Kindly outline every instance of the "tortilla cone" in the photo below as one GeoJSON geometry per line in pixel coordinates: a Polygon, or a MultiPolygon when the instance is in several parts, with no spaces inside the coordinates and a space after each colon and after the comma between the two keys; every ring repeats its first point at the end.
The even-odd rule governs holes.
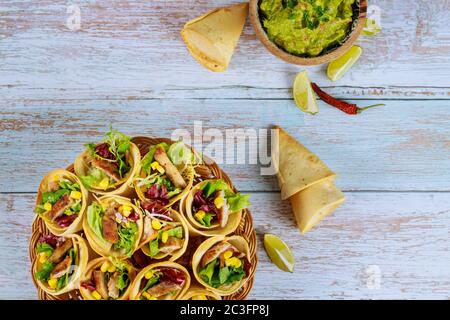
{"type": "MultiPolygon", "coordinates": [[[[89,262],[80,280],[80,284],[85,281],[89,281],[92,277],[93,271],[100,269],[103,263],[106,261],[112,262],[109,258],[104,257],[100,257],[89,262]]],[[[127,300],[129,296],[132,281],[133,281],[137,273],[137,271],[129,260],[125,260],[130,267],[129,269],[130,281],[128,287],[125,291],[117,300],[127,300]]],[[[91,291],[81,286],[80,285],[79,289],[82,296],[84,300],[98,300],[93,297],[91,291]]]]}
{"type": "MultiPolygon", "coordinates": [[[[179,213],[172,209],[167,209],[170,211],[169,215],[173,220],[181,223],[182,224],[184,240],[182,248],[175,251],[170,254],[169,253],[164,253],[160,252],[155,256],[151,259],[161,259],[166,258],[170,255],[168,259],[170,261],[174,261],[181,257],[185,252],[188,245],[189,239],[189,232],[188,225],[183,216],[179,213]]],[[[145,255],[150,256],[149,248],[148,244],[150,240],[150,238],[146,239],[142,239],[139,247],[140,247],[142,251],[145,255]]]]}
{"type": "MultiPolygon", "coordinates": [[[[103,190],[95,188],[86,188],[91,192],[101,195],[108,195],[129,196],[134,193],[133,183],[132,183],[135,176],[139,171],[141,158],[139,149],[134,143],[130,143],[131,145],[130,151],[131,153],[131,158],[130,162],[131,168],[129,172],[122,179],[106,190],[103,190]]],[[[78,177],[83,176],[87,174],[88,167],[86,163],[86,158],[88,155],[89,150],[84,150],[76,159],[74,163],[74,167],[75,173],[78,177]]]]}
{"type": "MultiPolygon", "coordinates": [[[[113,252],[112,248],[112,244],[103,239],[100,239],[93,231],[89,225],[87,216],[87,212],[83,221],[83,229],[87,239],[92,249],[98,254],[104,257],[108,257],[111,256],[117,258],[127,258],[128,256],[121,255],[113,252]]],[[[142,234],[143,228],[143,218],[142,211],[127,198],[119,196],[108,196],[99,197],[97,201],[103,206],[107,206],[107,204],[113,200],[120,204],[125,205],[132,207],[134,211],[138,214],[140,218],[136,221],[138,228],[138,236],[135,242],[134,248],[132,252],[133,253],[138,249],[140,240],[142,234]]]]}
{"type": "Polygon", "coordinates": [[[181,32],[181,35],[191,55],[201,64],[208,69],[215,72],[222,72],[227,69],[235,48],[242,32],[248,13],[248,3],[242,3],[231,6],[216,9],[209,12],[202,16],[187,22],[181,32]]]}
{"type": "Polygon", "coordinates": [[[318,157],[278,126],[276,126],[279,136],[279,149],[273,156],[273,160],[277,169],[277,173],[281,191],[281,196],[283,200],[288,198],[302,190],[325,179],[336,175],[318,157]]]}
{"type": "Polygon", "coordinates": [[[140,271],[131,285],[130,300],[140,300],[140,292],[141,282],[145,276],[146,272],[152,269],[163,267],[175,268],[181,271],[185,274],[186,278],[185,283],[184,281],[183,287],[174,298],[169,300],[181,300],[181,299],[189,288],[191,280],[188,270],[179,264],[174,262],[166,261],[164,262],[160,262],[149,265],[140,271]]]}
{"type": "MultiPolygon", "coordinates": [[[[168,204],[163,207],[163,208],[167,208],[171,206],[176,202],[185,196],[186,194],[192,187],[195,171],[192,165],[187,165],[182,173],[181,172],[182,176],[187,183],[187,185],[183,190],[183,191],[176,195],[171,198],[170,199],[168,204]]],[[[136,193],[141,201],[152,201],[146,197],[144,193],[143,188],[138,186],[138,180],[134,180],[134,186],[136,193]]],[[[145,174],[144,170],[140,170],[140,177],[145,178],[146,174],[145,174]]]]}
{"type": "Polygon", "coordinates": [[[194,217],[192,210],[192,205],[195,193],[199,189],[212,180],[204,180],[192,188],[192,189],[180,203],[180,209],[183,203],[183,207],[182,211],[186,218],[188,224],[189,230],[193,235],[212,236],[224,236],[229,234],[235,231],[238,227],[242,218],[242,210],[230,214],[226,226],[222,228],[223,227],[218,226],[209,228],[204,226],[197,221],[194,217]]]}
{"type": "Polygon", "coordinates": [[[72,245],[78,249],[78,256],[79,260],[77,265],[75,267],[73,275],[70,278],[66,287],[58,291],[56,289],[52,289],[47,285],[48,284],[36,279],[34,275],[38,271],[38,267],[40,266],[39,258],[37,257],[33,263],[32,267],[32,271],[34,280],[41,289],[47,293],[55,296],[63,294],[78,288],[80,279],[82,275],[86,269],[89,258],[88,248],[86,244],[85,240],[78,235],[73,234],[71,235],[64,236],[64,238],[71,239],[74,245],[72,245]]]}
{"type": "Polygon", "coordinates": [[[222,296],[231,295],[237,291],[245,284],[249,277],[248,275],[240,280],[231,285],[222,286],[221,288],[215,288],[210,286],[198,275],[198,271],[202,257],[209,249],[217,243],[225,240],[236,247],[240,252],[245,253],[245,257],[249,262],[249,248],[248,244],[245,239],[240,236],[234,236],[228,237],[220,236],[216,236],[208,239],[203,242],[197,249],[193,255],[192,262],[192,267],[193,273],[197,281],[207,289],[212,291],[222,296]]]}
{"type": "Polygon", "coordinates": [[[204,288],[197,284],[191,286],[181,299],[182,300],[190,300],[195,296],[202,295],[206,296],[209,300],[221,300],[221,297],[217,294],[211,291],[204,288]]]}
{"type": "Polygon", "coordinates": [[[72,173],[66,170],[62,169],[57,169],[48,173],[42,180],[38,189],[38,192],[36,200],[36,205],[40,204],[42,200],[43,193],[47,191],[49,182],[53,182],[58,177],[66,178],[72,182],[76,182],[80,187],[80,191],[82,195],[81,201],[82,205],[78,216],[68,227],[64,228],[60,227],[53,221],[46,216],[46,214],[39,215],[43,220],[50,231],[54,234],[58,236],[64,236],[76,233],[82,229],[82,225],[83,217],[85,213],[87,205],[88,199],[88,192],[82,184],[78,177],[72,173]]]}
{"type": "Polygon", "coordinates": [[[334,177],[331,177],[313,185],[297,193],[290,198],[291,203],[297,224],[302,234],[304,234],[310,230],[320,222],[323,218],[331,213],[344,202],[345,198],[344,194],[334,185],[334,177]]]}

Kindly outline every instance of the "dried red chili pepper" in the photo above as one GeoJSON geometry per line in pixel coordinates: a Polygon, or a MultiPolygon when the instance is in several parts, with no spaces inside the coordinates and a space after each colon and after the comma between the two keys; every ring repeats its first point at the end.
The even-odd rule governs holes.
{"type": "Polygon", "coordinates": [[[359,107],[355,104],[351,104],[341,100],[335,98],[325,92],[315,83],[311,83],[312,88],[317,95],[325,102],[330,105],[335,107],[344,112],[351,115],[355,115],[360,113],[367,109],[380,106],[384,106],[384,104],[378,104],[372,105],[365,107],[359,107]]]}

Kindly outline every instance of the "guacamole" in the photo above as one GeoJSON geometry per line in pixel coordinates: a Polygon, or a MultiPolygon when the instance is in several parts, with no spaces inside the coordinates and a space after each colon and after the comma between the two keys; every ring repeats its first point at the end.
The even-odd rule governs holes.
{"type": "Polygon", "coordinates": [[[352,23],[353,11],[353,6],[357,0],[261,0],[259,4],[260,15],[263,26],[270,40],[287,52],[295,55],[311,57],[317,56],[327,50],[343,42],[350,31],[352,23]]]}

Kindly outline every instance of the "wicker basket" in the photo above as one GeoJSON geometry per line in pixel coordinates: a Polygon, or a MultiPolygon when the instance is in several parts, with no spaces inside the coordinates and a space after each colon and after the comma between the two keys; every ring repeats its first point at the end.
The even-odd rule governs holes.
{"type": "MultiPolygon", "coordinates": [[[[257,246],[256,235],[251,214],[249,210],[245,209],[242,218],[241,222],[234,234],[241,236],[247,240],[250,250],[250,260],[252,263],[248,280],[240,290],[230,296],[221,297],[225,300],[242,300],[246,298],[253,287],[254,275],[257,265],[257,246]]],[[[196,178],[195,184],[204,179],[219,178],[225,180],[236,192],[236,190],[226,173],[221,170],[217,164],[209,159],[206,164],[199,165],[196,171],[200,176],[196,178]]],[[[32,233],[29,245],[29,253],[32,266],[37,258],[35,250],[37,244],[43,235],[50,234],[50,232],[46,227],[42,219],[36,218],[33,223],[32,228],[32,233]]],[[[79,290],[74,290],[58,296],[53,296],[45,292],[38,287],[32,275],[33,281],[38,291],[38,297],[42,300],[78,300],[82,299],[79,290]]],[[[147,153],[150,145],[161,143],[161,142],[172,143],[171,139],[161,138],[135,137],[132,140],[138,147],[142,154],[147,153]]],[[[198,237],[189,239],[189,246],[185,253],[177,262],[184,265],[190,269],[192,254],[204,238],[198,237]]],[[[150,258],[145,255],[139,250],[131,258],[136,267],[141,268],[152,262],[150,258]]],[[[73,173],[73,164],[66,168],[73,173]]],[[[80,235],[84,236],[81,231],[80,235]]]]}

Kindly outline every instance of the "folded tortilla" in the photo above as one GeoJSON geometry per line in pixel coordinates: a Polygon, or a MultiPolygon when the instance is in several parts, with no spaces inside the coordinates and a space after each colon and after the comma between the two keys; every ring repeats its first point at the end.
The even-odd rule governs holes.
{"type": "MultiPolygon", "coordinates": [[[[110,258],[100,257],[89,262],[83,274],[80,279],[80,283],[83,283],[84,281],[88,281],[92,278],[92,274],[94,270],[99,270],[104,262],[108,261],[112,263],[110,258]]],[[[138,271],[134,268],[132,263],[128,260],[124,260],[125,264],[129,265],[128,271],[129,277],[129,284],[126,290],[121,295],[117,300],[127,300],[131,289],[131,285],[138,271]]],[[[98,300],[92,296],[92,292],[80,285],[79,289],[82,296],[84,300],[98,300]]]]}
{"type": "Polygon", "coordinates": [[[192,267],[193,273],[197,281],[207,289],[211,291],[216,293],[221,296],[231,295],[240,289],[246,282],[249,278],[249,275],[247,275],[240,280],[232,284],[224,285],[218,288],[212,287],[201,278],[198,273],[200,267],[200,263],[204,254],[212,247],[216,244],[220,242],[225,240],[237,248],[241,252],[245,254],[245,259],[249,260],[249,246],[247,242],[243,237],[239,236],[223,237],[225,236],[214,236],[204,241],[197,249],[193,255],[192,262],[192,267]]]}
{"type": "MultiPolygon", "coordinates": [[[[170,253],[159,252],[156,256],[152,257],[152,259],[167,259],[170,261],[174,261],[181,257],[185,252],[187,248],[189,241],[189,232],[188,225],[185,219],[181,214],[176,211],[172,209],[167,209],[168,212],[164,214],[172,218],[176,222],[180,222],[183,229],[183,235],[184,239],[182,248],[181,248],[170,253]]],[[[152,228],[151,223],[149,217],[144,217],[144,231],[142,236],[140,245],[139,246],[144,254],[150,257],[150,251],[149,246],[150,238],[146,236],[146,228],[152,228]]]]}
{"type": "Polygon", "coordinates": [[[320,160],[317,156],[278,126],[274,127],[278,130],[279,146],[278,150],[274,152],[273,157],[274,164],[277,169],[277,174],[281,190],[281,196],[283,200],[287,199],[302,190],[316,183],[335,175],[335,173],[328,168],[325,163],[320,160]]]}
{"type": "Polygon", "coordinates": [[[186,279],[183,285],[183,288],[178,292],[176,296],[173,297],[169,300],[180,300],[184,295],[190,286],[191,280],[190,274],[186,268],[179,264],[174,262],[168,261],[160,262],[149,265],[141,270],[136,277],[133,282],[131,286],[130,296],[130,300],[140,300],[141,291],[141,283],[144,278],[148,270],[157,269],[161,267],[175,268],[181,271],[185,274],[186,279]]]}
{"type": "Polygon", "coordinates": [[[181,33],[183,39],[192,56],[201,64],[208,69],[215,72],[222,72],[227,69],[232,56],[241,34],[248,14],[248,3],[242,3],[231,6],[216,9],[186,23],[181,33]]]}
{"type": "Polygon", "coordinates": [[[193,297],[198,296],[203,296],[207,297],[208,300],[221,300],[221,296],[220,296],[214,292],[211,291],[204,288],[199,285],[196,284],[191,286],[181,299],[182,300],[192,300],[193,297]]]}
{"type": "Polygon", "coordinates": [[[47,293],[55,296],[63,294],[71,291],[78,288],[80,279],[82,275],[85,271],[88,263],[89,258],[89,254],[88,247],[84,239],[78,235],[74,234],[64,236],[64,238],[71,239],[74,247],[78,253],[78,264],[74,268],[74,272],[71,277],[70,277],[66,286],[60,290],[50,288],[48,284],[36,279],[34,275],[41,267],[39,260],[38,256],[33,263],[32,267],[32,271],[34,280],[41,289],[47,293]]]}
{"type": "Polygon", "coordinates": [[[209,227],[204,226],[197,221],[194,217],[194,214],[192,210],[192,207],[195,193],[201,188],[205,185],[212,180],[204,180],[192,188],[192,190],[187,194],[185,198],[180,201],[180,210],[185,216],[188,224],[189,230],[193,235],[210,236],[224,236],[229,234],[235,231],[238,227],[242,218],[243,210],[236,212],[230,213],[226,226],[222,228],[218,225],[209,227]]]}
{"type": "Polygon", "coordinates": [[[80,187],[80,191],[82,195],[81,202],[81,208],[76,219],[67,227],[60,227],[56,222],[52,220],[44,214],[40,215],[45,223],[48,229],[54,234],[58,236],[63,236],[76,233],[82,230],[82,224],[86,209],[89,196],[88,192],[81,182],[77,176],[70,172],[66,170],[62,169],[57,169],[48,173],[42,180],[39,186],[36,201],[36,205],[40,204],[42,200],[43,193],[49,191],[49,184],[53,182],[59,178],[64,178],[72,182],[77,183],[80,187]]]}
{"type": "MultiPolygon", "coordinates": [[[[133,182],[134,177],[139,173],[140,169],[140,165],[141,157],[140,152],[138,148],[134,143],[129,143],[131,144],[130,151],[131,152],[130,163],[129,163],[131,167],[127,174],[123,178],[112,185],[106,190],[99,189],[95,188],[87,188],[90,192],[101,195],[111,195],[126,196],[130,196],[134,193],[133,182]]],[[[89,167],[87,161],[90,157],[88,149],[83,152],[75,159],[74,166],[75,173],[78,177],[87,175],[89,167]]]]}
{"type": "Polygon", "coordinates": [[[341,190],[334,185],[334,177],[330,177],[314,184],[290,197],[290,200],[294,214],[298,227],[302,234],[304,234],[310,230],[320,222],[325,217],[331,213],[344,202],[345,197],[341,190]]]}
{"type": "MultiPolygon", "coordinates": [[[[112,244],[104,239],[98,237],[96,233],[90,228],[88,221],[87,213],[83,221],[83,229],[90,246],[95,252],[101,256],[106,257],[125,258],[129,257],[117,253],[113,251],[112,244]]],[[[110,195],[101,197],[96,200],[98,203],[104,207],[107,207],[110,202],[114,201],[122,205],[126,205],[131,207],[139,216],[139,218],[136,222],[138,229],[137,233],[138,235],[134,242],[134,246],[133,253],[138,249],[143,229],[143,215],[141,210],[127,198],[115,195],[109,196],[110,195]]]]}

